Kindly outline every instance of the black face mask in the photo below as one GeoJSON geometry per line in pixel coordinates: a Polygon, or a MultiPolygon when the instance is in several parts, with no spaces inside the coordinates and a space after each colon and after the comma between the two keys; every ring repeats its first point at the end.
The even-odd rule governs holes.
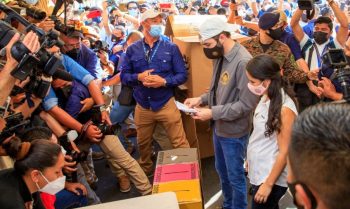
{"type": "Polygon", "coordinates": [[[114,35],[112,35],[111,40],[113,42],[118,42],[122,39],[121,38],[114,35]]]}
{"type": "Polygon", "coordinates": [[[304,207],[299,205],[296,201],[296,190],[295,188],[298,184],[302,186],[306,194],[310,200],[311,202],[311,209],[316,209],[317,207],[317,202],[314,196],[307,186],[305,184],[297,182],[293,182],[295,183],[288,183],[288,187],[291,193],[292,193],[293,199],[294,204],[296,205],[298,209],[304,209],[304,207]]]}
{"type": "Polygon", "coordinates": [[[217,59],[222,57],[224,53],[224,49],[222,45],[220,44],[218,40],[217,39],[217,43],[215,47],[211,48],[203,48],[204,54],[205,54],[207,58],[212,59],[217,59]]]}
{"type": "Polygon", "coordinates": [[[116,25],[124,27],[126,26],[126,23],[122,22],[120,22],[116,25]]]}
{"type": "Polygon", "coordinates": [[[78,56],[80,52],[80,48],[75,48],[71,50],[66,52],[66,56],[67,55],[73,59],[73,60],[77,60],[78,58],[78,56]]]}
{"type": "Polygon", "coordinates": [[[269,32],[268,34],[271,38],[275,40],[279,40],[281,37],[284,31],[283,27],[280,27],[274,30],[270,29],[269,28],[269,32]]]}
{"type": "Polygon", "coordinates": [[[320,45],[325,43],[328,39],[328,33],[326,33],[321,31],[317,31],[313,33],[313,36],[316,43],[320,45]]]}

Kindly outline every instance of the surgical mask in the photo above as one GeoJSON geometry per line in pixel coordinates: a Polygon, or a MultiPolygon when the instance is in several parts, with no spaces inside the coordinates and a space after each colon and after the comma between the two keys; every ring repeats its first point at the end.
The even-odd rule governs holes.
{"type": "Polygon", "coordinates": [[[328,37],[327,38],[328,35],[329,34],[321,31],[317,31],[313,33],[313,36],[316,43],[320,45],[325,43],[326,41],[327,43],[328,37]]]}
{"type": "Polygon", "coordinates": [[[283,27],[279,27],[279,28],[272,30],[273,29],[269,29],[269,33],[268,34],[271,38],[275,40],[279,40],[281,37],[283,33],[284,32],[283,27]]]}
{"type": "Polygon", "coordinates": [[[261,84],[257,86],[255,86],[250,83],[247,84],[248,89],[254,94],[258,96],[260,96],[264,94],[267,88],[263,86],[263,82],[261,82],[261,84]]]}
{"type": "Polygon", "coordinates": [[[217,42],[216,46],[212,48],[203,48],[204,53],[207,58],[212,59],[216,59],[221,58],[224,54],[224,50],[223,45],[218,41],[220,40],[216,40],[217,42]]]}
{"type": "Polygon", "coordinates": [[[80,48],[75,48],[71,50],[66,52],[66,56],[67,55],[73,59],[73,60],[77,60],[78,58],[78,56],[80,52],[80,48]]]}
{"type": "Polygon", "coordinates": [[[49,182],[45,176],[40,172],[41,176],[44,178],[47,183],[44,187],[40,189],[39,185],[36,182],[36,185],[39,191],[45,193],[47,193],[53,195],[57,194],[59,192],[64,189],[65,186],[66,176],[62,176],[51,182],[49,182]]]}
{"type": "Polygon", "coordinates": [[[152,37],[156,38],[159,37],[163,34],[163,30],[162,25],[151,25],[151,30],[150,28],[149,33],[152,37]]]}
{"type": "Polygon", "coordinates": [[[128,9],[128,14],[134,17],[137,17],[138,15],[138,10],[134,9],[130,9],[129,11],[128,9]]]}
{"type": "Polygon", "coordinates": [[[33,5],[37,4],[38,0],[26,0],[24,1],[28,4],[33,5]]]}
{"type": "Polygon", "coordinates": [[[293,198],[294,205],[296,205],[298,209],[304,209],[304,207],[299,205],[296,200],[296,190],[295,188],[298,184],[302,186],[306,194],[310,200],[311,202],[311,209],[316,209],[317,207],[317,202],[314,196],[308,188],[307,186],[301,183],[296,182],[292,183],[288,183],[287,181],[288,187],[293,197],[293,198]]]}

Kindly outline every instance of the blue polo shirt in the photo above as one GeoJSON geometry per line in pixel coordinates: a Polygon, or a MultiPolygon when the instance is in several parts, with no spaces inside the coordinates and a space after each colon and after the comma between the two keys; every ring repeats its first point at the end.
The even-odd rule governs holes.
{"type": "Polygon", "coordinates": [[[297,59],[303,58],[299,42],[298,42],[293,34],[294,33],[287,32],[289,31],[284,31],[280,39],[280,41],[286,44],[290,49],[296,61],[297,59]]]}
{"type": "Polygon", "coordinates": [[[83,106],[80,102],[87,98],[91,97],[89,91],[87,87],[80,83],[76,81],[73,81],[72,84],[71,93],[69,97],[66,102],[65,107],[65,111],[74,118],[77,118],[81,109],[83,106]]]}
{"type": "Polygon", "coordinates": [[[156,111],[162,108],[174,94],[174,87],[185,83],[187,79],[187,73],[184,61],[179,48],[174,44],[168,41],[164,41],[161,37],[157,42],[155,42],[152,50],[149,45],[144,42],[144,39],[139,40],[130,46],[128,48],[121,66],[121,80],[123,84],[135,87],[134,88],[134,97],[138,104],[144,108],[156,111]],[[166,87],[152,88],[145,87],[137,78],[139,73],[141,73],[150,69],[155,69],[151,74],[159,76],[166,79],[166,87]],[[149,58],[147,62],[146,58],[146,54],[149,50],[149,58]]]}
{"type": "MultiPolygon", "coordinates": [[[[81,82],[83,85],[88,86],[91,81],[94,80],[94,77],[80,65],[68,56],[66,55],[62,55],[62,63],[65,69],[71,74],[74,79],[75,80],[81,82]]],[[[44,110],[48,111],[49,110],[58,105],[58,101],[57,97],[53,88],[50,88],[48,95],[44,98],[42,103],[44,110]]]]}

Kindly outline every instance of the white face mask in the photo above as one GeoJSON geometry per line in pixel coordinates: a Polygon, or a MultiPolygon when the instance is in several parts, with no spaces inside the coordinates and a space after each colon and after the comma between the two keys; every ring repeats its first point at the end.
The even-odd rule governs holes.
{"type": "Polygon", "coordinates": [[[64,176],[64,175],[51,182],[49,182],[45,176],[40,172],[40,173],[47,183],[44,187],[40,189],[39,185],[36,182],[36,185],[40,192],[47,193],[53,195],[54,195],[64,189],[65,186],[66,176],[64,176]]]}

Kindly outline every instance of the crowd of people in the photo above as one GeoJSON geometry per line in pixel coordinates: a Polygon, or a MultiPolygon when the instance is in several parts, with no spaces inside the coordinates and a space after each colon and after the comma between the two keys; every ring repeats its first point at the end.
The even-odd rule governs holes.
{"type": "Polygon", "coordinates": [[[251,189],[251,209],[278,209],[280,200],[289,189],[298,208],[313,209],[349,209],[350,131],[350,56],[350,0],[290,1],[281,0],[201,1],[150,2],[80,1],[69,2],[45,0],[7,0],[0,3],[0,90],[0,154],[10,156],[14,161],[13,168],[0,170],[0,208],[73,208],[102,203],[95,191],[99,180],[94,169],[94,159],[106,157],[111,171],[119,182],[120,192],[129,192],[133,183],[141,196],[151,194],[152,186],[149,179],[154,174],[154,152],[159,149],[190,148],[181,114],[175,103],[175,89],[187,81],[189,72],[182,54],[170,36],[164,34],[167,18],[172,15],[213,15],[199,26],[199,37],[205,57],[213,61],[213,73],[207,92],[185,100],[184,104],[196,111],[191,116],[194,120],[209,121],[212,127],[216,170],[220,179],[224,209],[244,209],[248,207],[248,190],[251,189]],[[242,42],[232,39],[232,33],[239,33],[250,38],[242,42]],[[138,149],[139,159],[134,159],[134,149],[138,149]],[[129,137],[137,137],[137,143],[133,144],[129,137]]]}

